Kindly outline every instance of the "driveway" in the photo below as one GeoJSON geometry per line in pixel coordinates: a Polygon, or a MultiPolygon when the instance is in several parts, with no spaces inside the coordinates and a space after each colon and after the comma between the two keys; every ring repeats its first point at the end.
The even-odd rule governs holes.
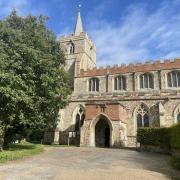
{"type": "Polygon", "coordinates": [[[180,179],[180,172],[172,169],[169,165],[169,161],[170,157],[164,155],[138,152],[129,150],[117,149],[89,148],[67,147],[51,147],[47,148],[45,152],[39,155],[22,160],[17,161],[8,163],[0,166],[0,180],[48,180],[52,179],[59,180],[137,180],[141,179],[146,180],[180,179]]]}

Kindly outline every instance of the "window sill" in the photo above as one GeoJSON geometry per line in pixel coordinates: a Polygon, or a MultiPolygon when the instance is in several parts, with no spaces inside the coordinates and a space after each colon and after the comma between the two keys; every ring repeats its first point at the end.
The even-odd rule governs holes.
{"type": "Polygon", "coordinates": [[[141,88],[137,90],[142,91],[154,91],[158,89],[148,88],[141,88]]]}
{"type": "Polygon", "coordinates": [[[180,87],[167,87],[166,90],[180,90],[180,87]]]}
{"type": "Polygon", "coordinates": [[[117,92],[123,92],[121,93],[125,92],[129,92],[126,90],[113,90],[113,92],[117,93],[115,92],[119,93],[117,92]]]}

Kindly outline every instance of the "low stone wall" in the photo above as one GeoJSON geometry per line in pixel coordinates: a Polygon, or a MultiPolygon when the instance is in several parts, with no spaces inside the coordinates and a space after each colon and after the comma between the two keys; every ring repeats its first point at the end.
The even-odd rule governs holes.
{"type": "Polygon", "coordinates": [[[171,154],[170,150],[165,149],[157,146],[149,145],[139,145],[141,146],[137,149],[140,151],[152,152],[156,153],[171,154]]]}
{"type": "Polygon", "coordinates": [[[174,157],[176,157],[180,158],[180,150],[174,150],[176,149],[171,150],[165,149],[157,146],[147,145],[140,145],[140,147],[136,150],[141,151],[156,153],[168,154],[174,157]]]}

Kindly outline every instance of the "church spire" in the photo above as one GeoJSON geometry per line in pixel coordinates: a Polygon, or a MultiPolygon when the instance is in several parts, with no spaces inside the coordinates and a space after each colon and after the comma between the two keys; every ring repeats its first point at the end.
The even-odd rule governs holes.
{"type": "Polygon", "coordinates": [[[79,36],[82,31],[83,33],[83,27],[81,17],[80,11],[81,5],[79,5],[78,8],[78,12],[76,24],[74,34],[76,35],[74,36],[79,36]]]}

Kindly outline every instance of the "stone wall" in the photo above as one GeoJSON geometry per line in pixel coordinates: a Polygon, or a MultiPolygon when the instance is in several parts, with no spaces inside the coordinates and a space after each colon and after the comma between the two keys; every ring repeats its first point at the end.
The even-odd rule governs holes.
{"type": "Polygon", "coordinates": [[[80,136],[82,146],[90,146],[91,142],[90,137],[91,132],[90,125],[92,121],[96,117],[103,112],[110,119],[113,126],[118,127],[114,132],[116,134],[113,138],[113,146],[120,146],[136,147],[136,132],[137,128],[136,127],[136,109],[141,103],[145,104],[149,108],[150,126],[153,127],[157,127],[161,126],[166,127],[170,126],[174,124],[174,111],[178,104],[180,104],[180,99],[175,99],[171,100],[171,99],[148,100],[144,99],[136,100],[124,100],[114,101],[115,106],[112,106],[113,102],[107,101],[97,101],[97,98],[96,101],[92,101],[90,105],[89,102],[81,102],[79,99],[79,102],[72,102],[63,110],[63,114],[60,120],[59,128],[60,132],[60,143],[67,144],[68,132],[74,130],[74,121],[73,112],[80,104],[85,107],[85,121],[83,126],[81,129],[81,138],[80,136]],[[124,129],[124,137],[120,137],[121,135],[121,129],[124,129]],[[113,107],[118,105],[120,108],[113,107]],[[104,107],[106,111],[102,112],[104,107]],[[162,108],[164,109],[162,114],[162,108]],[[120,124],[124,123],[123,126],[120,124]],[[121,109],[123,112],[122,114],[121,109]],[[160,113],[161,110],[161,115],[160,113]]]}

